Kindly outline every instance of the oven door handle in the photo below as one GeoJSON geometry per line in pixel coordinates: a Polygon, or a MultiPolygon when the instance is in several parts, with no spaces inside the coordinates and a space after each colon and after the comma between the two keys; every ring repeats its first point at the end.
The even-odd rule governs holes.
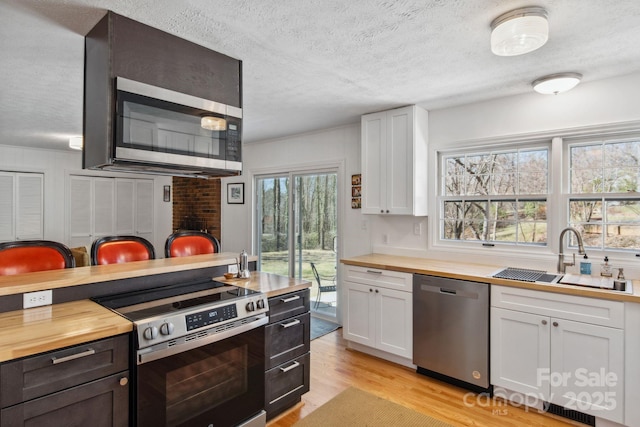
{"type": "Polygon", "coordinates": [[[190,340],[169,346],[167,342],[160,343],[137,351],[137,365],[139,365],[177,354],[223,340],[231,337],[254,329],[266,325],[269,320],[268,316],[261,316],[248,323],[206,336],[202,338],[190,340]]]}
{"type": "Polygon", "coordinates": [[[280,299],[280,300],[282,303],[286,303],[290,302],[295,301],[301,298],[299,295],[295,295],[297,296],[294,296],[287,298],[280,299]]]}

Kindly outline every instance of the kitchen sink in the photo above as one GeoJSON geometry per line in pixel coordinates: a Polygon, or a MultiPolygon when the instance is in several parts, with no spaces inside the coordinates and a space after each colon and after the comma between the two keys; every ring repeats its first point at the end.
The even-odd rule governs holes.
{"type": "Polygon", "coordinates": [[[583,275],[563,274],[549,273],[545,271],[507,267],[492,274],[491,277],[522,281],[531,283],[548,284],[561,284],[577,286],[582,286],[597,289],[609,290],[613,292],[620,292],[629,294],[633,293],[632,280],[614,280],[613,278],[597,277],[583,275]]]}

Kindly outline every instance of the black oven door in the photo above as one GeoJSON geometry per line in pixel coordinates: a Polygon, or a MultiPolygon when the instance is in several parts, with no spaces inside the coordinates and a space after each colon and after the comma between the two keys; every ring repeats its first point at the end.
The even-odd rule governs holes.
{"type": "Polygon", "coordinates": [[[234,426],[258,414],[264,408],[264,327],[262,326],[226,339],[138,365],[136,374],[137,426],[142,427],[176,426],[187,427],[219,427],[234,426]]]}

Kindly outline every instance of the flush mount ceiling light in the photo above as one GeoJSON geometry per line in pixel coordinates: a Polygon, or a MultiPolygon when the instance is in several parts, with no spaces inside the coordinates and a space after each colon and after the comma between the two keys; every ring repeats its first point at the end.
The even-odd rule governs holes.
{"type": "Polygon", "coordinates": [[[201,118],[201,127],[208,130],[217,131],[222,131],[226,130],[226,119],[210,116],[205,116],[201,118]]]}
{"type": "Polygon", "coordinates": [[[535,91],[542,94],[556,94],[567,91],[575,87],[580,82],[582,75],[578,73],[572,73],[561,73],[549,75],[538,79],[532,82],[532,85],[535,91]]]}
{"type": "Polygon", "coordinates": [[[83,137],[79,136],[75,136],[77,137],[71,137],[69,140],[69,147],[75,150],[82,150],[83,148],[83,137]]]}
{"type": "Polygon", "coordinates": [[[504,14],[495,19],[491,24],[491,48],[493,53],[499,56],[515,56],[531,52],[541,47],[547,42],[549,29],[546,10],[540,7],[528,7],[511,11],[504,14]]]}

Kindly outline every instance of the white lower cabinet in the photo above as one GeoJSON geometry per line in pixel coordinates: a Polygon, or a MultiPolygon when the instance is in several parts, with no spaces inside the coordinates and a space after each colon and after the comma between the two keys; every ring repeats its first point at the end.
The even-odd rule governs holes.
{"type": "Polygon", "coordinates": [[[343,321],[343,334],[345,339],[387,353],[407,359],[412,359],[412,274],[375,269],[347,266],[346,278],[359,277],[358,282],[348,280],[343,282],[344,286],[345,315],[343,321]]]}
{"type": "Polygon", "coordinates": [[[619,423],[624,422],[624,303],[498,286],[492,286],[491,329],[491,382],[498,393],[518,392],[527,395],[530,403],[550,402],[574,410],[619,423]]]}

